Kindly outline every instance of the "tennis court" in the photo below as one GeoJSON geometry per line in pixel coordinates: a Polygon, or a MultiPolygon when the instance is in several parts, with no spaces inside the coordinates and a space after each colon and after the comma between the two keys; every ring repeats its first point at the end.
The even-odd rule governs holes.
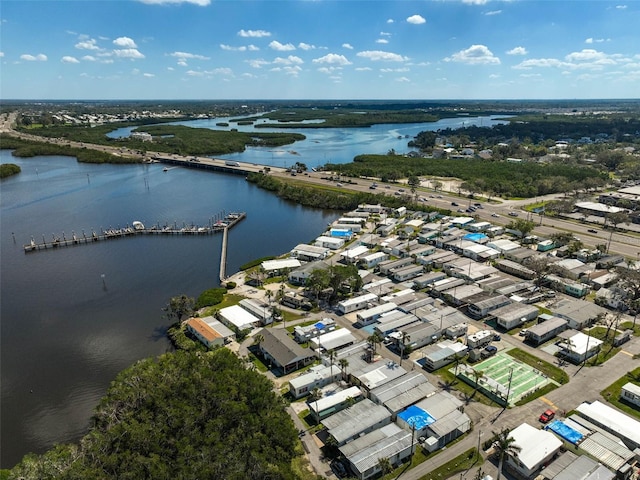
{"type": "Polygon", "coordinates": [[[458,374],[468,383],[475,386],[476,376],[472,371],[483,372],[478,381],[479,389],[486,395],[496,399],[499,403],[504,404],[507,397],[507,403],[514,404],[525,396],[552,382],[547,376],[530,366],[520,362],[505,353],[500,353],[473,366],[468,365],[464,368],[458,368],[458,374]]]}

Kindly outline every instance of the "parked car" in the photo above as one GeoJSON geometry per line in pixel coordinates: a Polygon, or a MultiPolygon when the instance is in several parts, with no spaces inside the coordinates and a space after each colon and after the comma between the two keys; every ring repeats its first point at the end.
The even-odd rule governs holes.
{"type": "Polygon", "coordinates": [[[596,234],[598,233],[598,231],[594,229],[588,229],[587,231],[591,233],[596,234]]]}
{"type": "Polygon", "coordinates": [[[519,336],[525,336],[528,330],[529,329],[525,328],[521,330],[520,329],[519,336]]]}
{"type": "Polygon", "coordinates": [[[485,351],[488,356],[491,356],[497,353],[498,348],[492,345],[488,345],[488,346],[484,348],[485,351]]]}
{"type": "Polygon", "coordinates": [[[339,477],[337,478],[342,478],[347,476],[347,471],[343,463],[338,460],[335,460],[331,462],[330,466],[333,472],[339,477]]]}
{"type": "Polygon", "coordinates": [[[516,212],[512,212],[514,211],[510,212],[509,211],[508,215],[514,217],[518,217],[518,213],[516,212]]]}
{"type": "Polygon", "coordinates": [[[500,216],[500,215],[496,213],[492,213],[491,216],[495,218],[501,217],[500,216]]]}
{"type": "Polygon", "coordinates": [[[555,412],[551,409],[547,409],[540,415],[539,420],[539,421],[543,423],[547,423],[552,420],[555,416],[555,412]]]}

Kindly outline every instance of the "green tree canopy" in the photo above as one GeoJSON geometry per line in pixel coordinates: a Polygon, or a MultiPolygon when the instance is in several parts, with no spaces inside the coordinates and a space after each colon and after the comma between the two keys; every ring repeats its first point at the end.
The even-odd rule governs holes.
{"type": "Polygon", "coordinates": [[[13,478],[46,480],[51,479],[199,479],[216,478],[234,480],[257,479],[297,479],[291,467],[297,441],[296,431],[270,381],[258,373],[246,369],[240,359],[225,348],[206,354],[195,354],[180,351],[141,361],[119,374],[95,411],[90,432],[82,439],[79,446],[59,446],[41,456],[28,455],[11,472],[13,478]]]}

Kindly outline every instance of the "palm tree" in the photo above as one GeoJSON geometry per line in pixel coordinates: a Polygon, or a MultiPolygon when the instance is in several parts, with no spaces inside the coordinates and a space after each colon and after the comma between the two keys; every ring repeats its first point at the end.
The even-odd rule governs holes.
{"type": "Polygon", "coordinates": [[[379,333],[375,332],[367,338],[367,340],[372,351],[371,360],[372,360],[372,362],[376,355],[377,351],[377,347],[381,342],[381,338],[379,333]]]}
{"type": "Polygon", "coordinates": [[[338,362],[339,365],[342,371],[342,376],[344,381],[345,380],[346,382],[347,376],[347,368],[349,365],[349,361],[345,358],[341,358],[338,362]]]}
{"type": "Polygon", "coordinates": [[[318,425],[320,422],[320,413],[318,410],[318,400],[323,397],[322,391],[320,388],[316,387],[311,391],[310,396],[310,401],[314,401],[315,403],[317,419],[318,425]]]}
{"type": "Polygon", "coordinates": [[[261,334],[256,334],[254,337],[253,341],[253,345],[260,347],[261,343],[265,342],[264,341],[264,336],[261,334]]]}
{"type": "Polygon", "coordinates": [[[511,456],[515,458],[521,452],[522,448],[516,444],[514,438],[510,436],[510,433],[508,429],[504,428],[498,433],[493,432],[494,436],[496,439],[493,446],[499,458],[498,469],[498,474],[496,480],[500,480],[501,477],[503,464],[505,456],[511,456]]]}
{"type": "Polygon", "coordinates": [[[274,293],[272,290],[268,289],[266,289],[265,295],[267,299],[269,306],[271,303],[272,298],[274,294],[274,293]]]}
{"type": "Polygon", "coordinates": [[[334,349],[330,349],[327,353],[330,363],[330,367],[331,379],[333,376],[333,369],[334,361],[337,355],[334,349]]]}
{"type": "Polygon", "coordinates": [[[378,466],[381,470],[383,476],[392,472],[393,471],[393,467],[391,463],[388,458],[384,457],[382,457],[378,459],[378,466]]]}
{"type": "Polygon", "coordinates": [[[400,347],[400,357],[399,366],[403,365],[402,364],[402,360],[405,352],[405,350],[407,347],[406,343],[411,341],[410,334],[409,336],[406,332],[402,332],[402,335],[400,347]]]}
{"type": "Polygon", "coordinates": [[[475,396],[476,393],[479,387],[479,380],[484,377],[484,372],[479,370],[472,369],[472,375],[473,373],[475,383],[474,387],[474,391],[472,397],[475,396]]]}

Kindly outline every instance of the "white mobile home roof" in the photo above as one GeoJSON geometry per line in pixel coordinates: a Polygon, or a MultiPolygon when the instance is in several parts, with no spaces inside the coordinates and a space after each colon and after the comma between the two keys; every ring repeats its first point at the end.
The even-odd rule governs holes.
{"type": "Polygon", "coordinates": [[[510,432],[510,436],[515,440],[515,444],[523,448],[516,458],[529,470],[532,470],[546,458],[549,454],[555,450],[559,450],[563,443],[554,435],[550,432],[533,427],[525,423],[519,426],[510,432]]]}
{"type": "Polygon", "coordinates": [[[640,443],[640,422],[621,412],[598,401],[595,401],[590,404],[585,402],[577,407],[577,411],[588,419],[593,420],[595,424],[600,424],[607,430],[621,438],[629,447],[637,448],[640,443]]]}
{"type": "Polygon", "coordinates": [[[412,448],[412,436],[410,432],[402,429],[394,424],[390,424],[353,441],[340,449],[345,456],[358,472],[363,473],[370,469],[378,464],[380,458],[388,458],[400,455],[404,452],[412,448]],[[350,453],[344,453],[343,448],[348,447],[350,453]],[[354,450],[360,446],[361,450],[354,450]]]}
{"type": "Polygon", "coordinates": [[[270,260],[262,262],[262,266],[265,271],[270,271],[282,269],[287,268],[297,268],[301,266],[300,260],[287,258],[285,259],[270,260]]]}
{"type": "Polygon", "coordinates": [[[359,245],[351,249],[341,252],[341,256],[351,259],[354,259],[359,257],[370,251],[367,247],[363,245],[359,245]]]}
{"type": "Polygon", "coordinates": [[[372,293],[368,293],[368,294],[361,295],[357,297],[351,298],[340,302],[338,303],[346,307],[347,306],[355,304],[358,304],[362,302],[366,302],[375,301],[378,297],[378,296],[372,293]]]}
{"type": "Polygon", "coordinates": [[[344,244],[344,240],[340,238],[338,238],[327,236],[320,236],[316,238],[316,242],[319,242],[327,244],[341,245],[344,244]]]}
{"type": "Polygon", "coordinates": [[[334,364],[333,373],[330,366],[320,365],[316,365],[303,374],[291,379],[289,383],[295,390],[303,386],[322,380],[331,378],[332,373],[336,376],[336,371],[340,371],[334,364]]]}
{"type": "Polygon", "coordinates": [[[388,418],[390,423],[391,413],[383,406],[374,404],[370,399],[365,399],[346,409],[336,413],[325,419],[321,422],[329,431],[339,445],[363,432],[388,418]]]}
{"type": "Polygon", "coordinates": [[[219,312],[219,314],[223,319],[232,324],[240,330],[253,327],[258,320],[259,319],[238,305],[234,305],[229,307],[223,308],[219,312]]]}
{"type": "Polygon", "coordinates": [[[359,371],[352,371],[352,375],[358,379],[367,389],[373,389],[407,373],[407,371],[393,362],[390,361],[385,363],[380,362],[367,365],[359,371]]]}
{"type": "MultiPolygon", "coordinates": [[[[322,397],[316,401],[312,401],[308,402],[310,409],[316,411],[316,403],[317,405],[317,410],[321,412],[327,409],[343,402],[350,398],[356,399],[362,396],[362,392],[358,387],[354,386],[347,389],[336,392],[331,395],[322,397]]],[[[334,414],[323,421],[323,423],[336,415],[334,414]]]]}
{"type": "Polygon", "coordinates": [[[487,246],[494,249],[499,251],[502,253],[520,248],[520,245],[510,240],[506,239],[500,239],[487,243],[487,246]]]}
{"type": "Polygon", "coordinates": [[[319,336],[310,338],[310,342],[314,345],[314,349],[320,346],[327,351],[339,348],[356,342],[356,338],[351,334],[349,330],[344,328],[342,329],[337,329],[319,336]]]}
{"type": "Polygon", "coordinates": [[[371,308],[361,311],[357,315],[357,319],[367,319],[373,316],[378,316],[391,311],[395,310],[398,306],[392,302],[388,302],[383,304],[375,306],[371,308]]]}

